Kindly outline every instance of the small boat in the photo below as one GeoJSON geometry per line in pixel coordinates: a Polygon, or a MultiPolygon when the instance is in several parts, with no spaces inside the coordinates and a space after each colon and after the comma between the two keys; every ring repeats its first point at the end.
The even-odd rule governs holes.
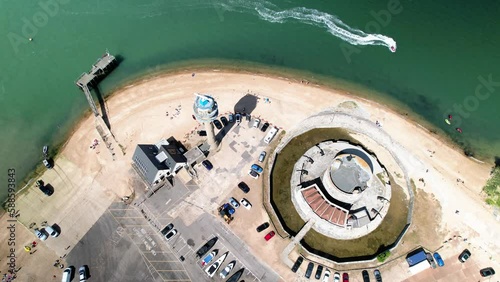
{"type": "Polygon", "coordinates": [[[223,279],[225,279],[228,274],[230,273],[234,266],[235,266],[236,262],[235,260],[234,260],[230,262],[223,270],[220,274],[220,278],[223,279]]]}
{"type": "Polygon", "coordinates": [[[237,282],[241,277],[243,273],[245,268],[243,268],[239,270],[230,277],[226,282],[237,282]]]}
{"type": "Polygon", "coordinates": [[[202,267],[206,265],[212,261],[214,257],[218,254],[218,249],[214,249],[212,252],[203,259],[201,265],[202,267]]]}
{"type": "Polygon", "coordinates": [[[211,279],[220,267],[224,261],[228,254],[228,252],[226,252],[215,261],[212,265],[208,267],[205,271],[208,275],[211,279]]]}
{"type": "Polygon", "coordinates": [[[445,119],[445,121],[449,126],[451,123],[452,122],[448,119],[445,119]]]}
{"type": "Polygon", "coordinates": [[[47,156],[48,154],[48,146],[46,145],[44,146],[42,151],[44,156],[47,156]]]}
{"type": "Polygon", "coordinates": [[[448,118],[451,122],[452,118],[452,115],[450,115],[452,114],[448,115],[448,118]]]}
{"type": "Polygon", "coordinates": [[[456,132],[457,131],[460,133],[462,133],[462,129],[460,128],[456,128],[456,132]]]}
{"type": "Polygon", "coordinates": [[[196,254],[198,258],[201,258],[203,256],[214,246],[218,239],[218,237],[214,237],[206,243],[206,244],[199,248],[196,254]]]}
{"type": "Polygon", "coordinates": [[[390,49],[390,51],[394,53],[395,51],[396,53],[396,47],[395,46],[391,46],[390,49]]]}

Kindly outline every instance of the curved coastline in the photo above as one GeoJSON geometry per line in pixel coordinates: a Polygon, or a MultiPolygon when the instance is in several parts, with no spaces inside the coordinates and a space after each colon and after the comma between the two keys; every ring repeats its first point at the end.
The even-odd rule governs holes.
{"type": "MultiPolygon", "coordinates": [[[[143,72],[119,82],[115,87],[111,86],[109,90],[105,89],[104,98],[106,102],[119,95],[127,89],[178,75],[216,72],[222,74],[242,74],[268,78],[284,80],[295,83],[305,82],[306,85],[356,99],[391,112],[405,118],[408,122],[412,122],[450,147],[463,153],[463,148],[441,129],[408,109],[406,105],[383,93],[340,79],[301,70],[296,70],[274,66],[270,66],[252,62],[214,59],[186,61],[165,65],[152,72],[143,72]],[[380,101],[373,100],[376,96],[380,101]]],[[[51,145],[51,150],[54,154],[54,159],[63,150],[71,137],[78,129],[83,122],[91,116],[90,108],[85,108],[77,120],[64,135],[56,139],[56,143],[51,145]]],[[[39,176],[44,171],[44,167],[40,164],[24,177],[19,186],[27,187],[30,180],[39,176]]],[[[489,157],[485,158],[477,157],[472,159],[480,163],[491,163],[489,157]]]]}

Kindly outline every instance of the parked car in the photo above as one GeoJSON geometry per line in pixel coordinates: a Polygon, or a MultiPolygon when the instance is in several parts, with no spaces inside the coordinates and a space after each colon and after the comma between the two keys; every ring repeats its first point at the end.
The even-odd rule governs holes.
{"type": "Polygon", "coordinates": [[[43,162],[44,166],[49,169],[53,168],[52,163],[51,165],[48,159],[44,159],[43,162]]]}
{"type": "Polygon", "coordinates": [[[199,134],[197,135],[202,136],[207,136],[207,134],[205,130],[200,130],[196,132],[199,134]]]}
{"type": "Polygon", "coordinates": [[[71,266],[67,268],[63,271],[62,278],[61,282],[70,282],[72,280],[73,272],[73,267],[71,266]]]}
{"type": "Polygon", "coordinates": [[[250,123],[251,119],[251,115],[250,114],[246,114],[246,121],[249,121],[250,123]]]}
{"type": "Polygon", "coordinates": [[[268,241],[272,238],[274,237],[275,233],[274,231],[270,231],[264,238],[267,242],[268,241]]]}
{"type": "MultiPolygon", "coordinates": [[[[330,276],[330,272],[331,271],[327,270],[325,271],[325,275],[322,282],[328,282],[328,277],[330,276]]],[[[334,274],[334,282],[340,282],[340,273],[336,272],[334,274]]]]}
{"type": "Polygon", "coordinates": [[[362,273],[363,281],[366,282],[370,282],[369,274],[367,270],[363,270],[362,273]]]}
{"type": "Polygon", "coordinates": [[[218,130],[222,129],[223,127],[219,120],[215,119],[213,122],[213,123],[218,130]]]}
{"type": "Polygon", "coordinates": [[[263,172],[263,168],[256,164],[252,164],[251,169],[252,170],[260,174],[261,173],[263,172]]]}
{"type": "Polygon", "coordinates": [[[260,123],[260,119],[255,119],[252,126],[255,128],[258,128],[260,123]]]}
{"type": "Polygon", "coordinates": [[[36,183],[36,187],[38,187],[45,195],[50,196],[54,193],[53,192],[47,185],[44,185],[44,182],[41,180],[37,180],[36,183]]]}
{"type": "Polygon", "coordinates": [[[434,259],[433,258],[432,254],[430,253],[426,253],[426,256],[427,260],[430,264],[433,269],[435,269],[437,266],[434,259]]]}
{"type": "Polygon", "coordinates": [[[238,185],[238,186],[244,193],[248,193],[250,190],[249,186],[245,183],[244,182],[240,182],[238,185]]]}
{"type": "Polygon", "coordinates": [[[376,282],[382,282],[382,277],[380,271],[377,269],[374,270],[374,275],[376,282]]]}
{"type": "Polygon", "coordinates": [[[178,230],[174,229],[172,230],[165,235],[165,237],[167,240],[168,241],[174,237],[177,233],[177,231],[178,230]]]}
{"type": "Polygon", "coordinates": [[[323,267],[322,265],[318,265],[315,275],[315,278],[319,280],[321,278],[322,270],[323,272],[323,267]]]}
{"type": "Polygon", "coordinates": [[[264,160],[267,154],[266,151],[262,151],[260,155],[259,156],[258,161],[262,163],[264,160]]]}
{"type": "Polygon", "coordinates": [[[231,197],[229,199],[229,203],[235,208],[239,208],[240,206],[238,202],[235,198],[231,197]]]}
{"type": "Polygon", "coordinates": [[[223,126],[227,126],[229,122],[228,121],[226,117],[222,116],[220,119],[223,125],[223,126]]]}
{"type": "Polygon", "coordinates": [[[87,268],[89,268],[85,265],[79,268],[79,276],[80,282],[85,282],[89,278],[89,274],[87,268]]]}
{"type": "Polygon", "coordinates": [[[343,273],[342,278],[343,276],[342,280],[343,278],[343,282],[349,282],[349,277],[348,273],[343,273]]]}
{"type": "Polygon", "coordinates": [[[234,121],[234,116],[231,112],[228,116],[228,121],[231,123],[235,122],[234,121]]]}
{"type": "Polygon", "coordinates": [[[443,267],[444,266],[444,262],[440,255],[438,254],[440,253],[435,252],[433,255],[433,256],[437,263],[439,267],[443,267]]]}
{"type": "Polygon", "coordinates": [[[295,262],[291,269],[292,271],[292,272],[296,273],[298,270],[303,261],[303,257],[301,256],[299,256],[295,262]]]}
{"type": "Polygon", "coordinates": [[[202,161],[202,165],[209,171],[213,168],[213,166],[211,162],[207,160],[203,160],[205,161],[202,161]]]}
{"type": "Polygon", "coordinates": [[[250,210],[252,207],[252,205],[247,199],[243,198],[240,201],[240,202],[246,209],[250,210]]]}
{"type": "Polygon", "coordinates": [[[483,277],[488,277],[494,275],[495,273],[494,269],[490,267],[486,267],[488,268],[484,268],[480,270],[480,275],[483,277]]]}
{"type": "Polygon", "coordinates": [[[46,232],[51,236],[53,237],[57,237],[61,234],[56,230],[55,230],[53,226],[49,226],[45,227],[46,232]]]}
{"type": "Polygon", "coordinates": [[[310,261],[306,270],[305,275],[306,278],[310,278],[311,275],[314,267],[314,264],[311,262],[310,261]]]}
{"type": "Polygon", "coordinates": [[[241,123],[241,114],[237,113],[235,116],[236,121],[237,123],[241,123]]]}
{"type": "Polygon", "coordinates": [[[464,263],[466,261],[470,258],[471,254],[469,250],[468,249],[464,249],[466,250],[463,250],[461,254],[460,254],[458,258],[460,262],[464,263]]]}
{"type": "Polygon", "coordinates": [[[257,179],[259,178],[259,174],[254,171],[255,170],[250,169],[248,173],[252,178],[257,179]]]}
{"type": "Polygon", "coordinates": [[[264,132],[268,129],[269,125],[269,123],[265,122],[267,123],[264,123],[261,129],[262,132],[264,132]]]}
{"type": "Polygon", "coordinates": [[[266,229],[270,226],[268,222],[266,222],[262,224],[257,227],[256,230],[257,232],[261,232],[266,229]]]}
{"type": "Polygon", "coordinates": [[[168,224],[165,228],[161,230],[162,235],[166,235],[169,231],[173,229],[174,226],[173,223],[169,223],[171,224],[168,224]]]}
{"type": "Polygon", "coordinates": [[[44,229],[42,228],[41,230],[37,228],[36,229],[35,227],[34,232],[38,239],[43,240],[41,241],[45,241],[48,237],[44,229]]]}

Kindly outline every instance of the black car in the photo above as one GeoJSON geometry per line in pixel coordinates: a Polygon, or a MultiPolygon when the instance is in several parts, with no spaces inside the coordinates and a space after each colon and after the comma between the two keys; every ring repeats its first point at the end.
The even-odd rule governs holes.
{"type": "Polygon", "coordinates": [[[241,122],[241,114],[237,113],[235,115],[236,122],[239,123],[241,122]]]}
{"type": "Polygon", "coordinates": [[[50,196],[54,193],[53,192],[48,186],[50,185],[44,185],[44,182],[41,180],[37,180],[36,183],[36,187],[38,187],[45,195],[50,196]]]}
{"type": "Polygon", "coordinates": [[[202,136],[207,136],[207,132],[204,130],[200,130],[196,132],[199,134],[197,135],[202,136]]]}
{"type": "Polygon", "coordinates": [[[301,265],[303,261],[304,260],[302,256],[299,256],[295,262],[292,268],[291,267],[292,272],[296,273],[301,265]]]}
{"type": "Polygon", "coordinates": [[[311,275],[314,267],[314,264],[311,262],[309,262],[307,269],[305,273],[305,277],[308,278],[310,278],[311,275]]]}
{"type": "Polygon", "coordinates": [[[495,273],[494,269],[490,267],[486,268],[480,270],[480,275],[483,277],[488,277],[494,275],[495,273]]]}
{"type": "Polygon", "coordinates": [[[162,228],[161,232],[164,236],[165,235],[171,230],[172,230],[174,226],[173,223],[168,224],[163,230],[162,228]]]}
{"type": "Polygon", "coordinates": [[[377,269],[375,269],[374,272],[374,276],[376,280],[376,282],[382,282],[382,277],[380,271],[377,269]]]}
{"type": "Polygon", "coordinates": [[[222,116],[220,119],[223,125],[223,126],[227,126],[228,125],[228,121],[226,117],[222,116]]]}
{"type": "Polygon", "coordinates": [[[249,186],[245,183],[244,182],[240,182],[238,185],[238,186],[244,193],[248,193],[250,190],[249,186]]]}
{"type": "Polygon", "coordinates": [[[264,132],[268,129],[269,125],[269,123],[265,122],[267,123],[264,123],[261,129],[262,132],[264,132]]]}
{"type": "Polygon", "coordinates": [[[221,123],[222,122],[218,122],[220,121],[216,119],[216,120],[213,121],[213,123],[218,130],[222,129],[223,127],[221,123]]]}
{"type": "Polygon", "coordinates": [[[251,121],[251,115],[250,114],[246,114],[246,119],[247,121],[251,121]]]}
{"type": "Polygon", "coordinates": [[[460,262],[464,263],[464,262],[470,258],[471,254],[469,250],[467,249],[465,249],[459,256],[458,258],[460,262]]]}
{"type": "Polygon", "coordinates": [[[317,279],[320,279],[321,278],[322,270],[323,272],[323,267],[322,265],[318,265],[315,275],[316,280],[317,279]]]}
{"type": "Polygon", "coordinates": [[[270,226],[268,222],[266,222],[260,225],[256,228],[257,232],[261,232],[266,229],[270,226]]]}
{"type": "Polygon", "coordinates": [[[363,281],[366,282],[370,282],[369,274],[367,270],[363,270],[362,273],[363,281]]]}
{"type": "Polygon", "coordinates": [[[213,167],[212,163],[210,161],[206,160],[205,160],[201,162],[203,163],[202,164],[206,169],[210,171],[213,167]]]}

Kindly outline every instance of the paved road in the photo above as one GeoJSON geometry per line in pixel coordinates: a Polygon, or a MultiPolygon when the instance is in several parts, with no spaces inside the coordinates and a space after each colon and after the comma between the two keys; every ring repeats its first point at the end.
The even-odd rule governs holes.
{"type": "Polygon", "coordinates": [[[170,250],[159,232],[155,230],[138,210],[121,203],[114,203],[73,249],[68,255],[67,261],[77,268],[86,263],[89,267],[92,281],[143,281],[147,282],[178,281],[191,281],[188,274],[179,261],[177,255],[170,250]]]}

